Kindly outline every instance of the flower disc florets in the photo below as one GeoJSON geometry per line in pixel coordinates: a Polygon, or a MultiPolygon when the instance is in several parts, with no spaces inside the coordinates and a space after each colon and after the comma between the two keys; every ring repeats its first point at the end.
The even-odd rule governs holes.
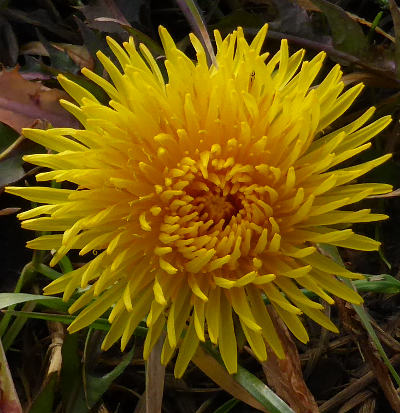
{"type": "Polygon", "coordinates": [[[367,210],[351,211],[339,209],[371,195],[387,193],[392,187],[381,184],[355,184],[354,180],[385,161],[389,155],[355,166],[336,170],[332,168],[369,147],[369,141],[391,121],[388,116],[363,127],[375,111],[372,107],[352,123],[336,131],[326,133],[330,124],[346,111],[362,89],[362,84],[343,92],[340,66],[335,66],[320,84],[312,86],[326,56],[322,52],[309,62],[302,62],[304,50],[289,56],[286,39],[282,41],[280,51],[270,58],[261,50],[267,30],[264,26],[249,45],[240,28],[224,39],[215,31],[216,63],[209,68],[203,47],[195,37],[190,38],[198,56],[195,63],[178,49],[165,29],[161,28],[160,33],[166,56],[166,81],[153,57],[143,44],[137,52],[132,39],[121,48],[114,40],[107,39],[122,68],[122,72],[100,51],[98,56],[112,80],[112,84],[87,69],[82,73],[106,90],[110,98],[109,106],[104,106],[88,91],[63,76],[58,80],[79,105],[65,101],[61,102],[82,124],[84,129],[25,130],[24,135],[58,153],[25,156],[26,161],[52,170],[37,174],[37,181],[55,180],[72,182],[78,186],[77,190],[42,187],[12,188],[7,190],[43,205],[21,214],[23,228],[56,232],[28,242],[32,249],[56,249],[51,265],[55,264],[71,249],[79,249],[81,254],[99,250],[98,255],[86,264],[52,282],[45,290],[46,295],[63,292],[67,301],[79,287],[85,290],[70,308],[71,313],[83,308],[68,330],[73,332],[86,327],[110,308],[110,330],[103,343],[104,350],[120,339],[123,349],[140,321],[145,318],[149,328],[144,347],[145,359],[163,330],[167,332],[161,358],[166,364],[179,346],[175,375],[182,376],[200,341],[208,339],[217,346],[230,374],[237,370],[237,349],[235,330],[240,325],[252,350],[261,361],[267,359],[266,342],[280,358],[284,353],[264,302],[265,297],[295,336],[304,343],[309,338],[299,316],[303,313],[331,331],[338,330],[323,313],[321,304],[306,297],[300,289],[305,288],[332,304],[330,293],[355,303],[363,301],[356,292],[344,286],[335,276],[354,278],[361,277],[343,268],[318,252],[316,244],[321,243],[367,251],[378,249],[380,243],[342,228],[344,223],[376,221],[387,217],[367,210]]]}

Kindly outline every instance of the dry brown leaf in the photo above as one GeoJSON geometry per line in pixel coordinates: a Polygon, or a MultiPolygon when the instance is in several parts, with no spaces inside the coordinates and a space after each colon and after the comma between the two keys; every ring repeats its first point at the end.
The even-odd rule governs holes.
{"type": "Polygon", "coordinates": [[[32,41],[22,45],[19,50],[20,55],[30,55],[45,56],[49,57],[49,54],[41,41],[32,41]]]}
{"type": "Polygon", "coordinates": [[[145,396],[146,404],[145,413],[161,413],[162,409],[162,403],[164,386],[165,372],[165,366],[161,364],[161,354],[165,336],[163,333],[151,351],[148,361],[146,363],[146,391],[145,396]]]}
{"type": "Polygon", "coordinates": [[[376,411],[376,400],[373,396],[372,398],[367,399],[362,405],[358,411],[358,413],[375,413],[376,411]]]}
{"type": "Polygon", "coordinates": [[[356,84],[361,82],[371,87],[393,88],[393,81],[378,75],[374,73],[364,72],[352,72],[354,73],[347,74],[342,77],[342,80],[346,87],[352,84],[356,84]]]}
{"type": "Polygon", "coordinates": [[[11,215],[16,213],[20,211],[21,208],[17,207],[8,207],[10,208],[6,208],[0,209],[0,216],[11,215]]]}
{"type": "Polygon", "coordinates": [[[368,199],[379,198],[386,198],[399,197],[400,195],[400,189],[397,189],[389,193],[381,195],[369,196],[368,199]]]}
{"type": "MultiPolygon", "coordinates": [[[[376,379],[374,372],[370,370],[360,378],[355,380],[351,382],[342,390],[337,393],[332,397],[319,406],[319,411],[322,413],[335,411],[333,409],[344,404],[348,400],[361,392],[368,386],[376,379]]],[[[395,367],[400,363],[400,354],[397,354],[390,359],[391,364],[395,367]]]]}
{"type": "Polygon", "coordinates": [[[76,45],[64,43],[51,43],[58,50],[66,52],[73,62],[81,68],[86,67],[90,69],[93,69],[95,65],[94,60],[85,46],[76,45]]]}
{"type": "Polygon", "coordinates": [[[9,71],[3,70],[0,74],[0,121],[5,123],[20,132],[22,128],[29,127],[38,119],[44,119],[48,121],[55,127],[79,127],[78,123],[68,112],[63,109],[59,103],[59,99],[69,99],[68,95],[63,91],[56,89],[51,89],[44,86],[39,82],[35,82],[24,79],[19,73],[17,69],[9,71]]]}
{"type": "Polygon", "coordinates": [[[317,7],[319,6],[314,5],[311,0],[290,0],[295,3],[296,3],[303,8],[309,11],[315,11],[319,12],[321,10],[317,7]]]}
{"type": "Polygon", "coordinates": [[[369,390],[365,390],[358,393],[345,403],[342,406],[338,412],[339,413],[347,413],[362,403],[371,398],[374,398],[375,394],[373,391],[369,390]]]}
{"type": "Polygon", "coordinates": [[[339,315],[344,327],[346,328],[353,337],[354,341],[358,344],[360,350],[364,358],[366,359],[388,402],[391,406],[394,412],[400,413],[400,397],[393,384],[389,370],[387,366],[381,357],[371,338],[361,323],[354,309],[343,302],[343,300],[338,299],[337,304],[339,311],[339,315]]]}
{"type": "MultiPolygon", "coordinates": [[[[62,365],[62,347],[64,340],[65,332],[63,324],[56,322],[47,322],[51,337],[51,343],[49,347],[49,357],[47,371],[46,375],[43,381],[40,386],[39,390],[32,402],[34,404],[36,400],[40,397],[52,381],[57,381],[61,371],[62,365]]],[[[30,302],[26,304],[29,306],[25,311],[32,311],[35,305],[35,304],[30,302]]],[[[25,410],[30,411],[32,404],[25,410]]]]}
{"type": "Polygon", "coordinates": [[[47,374],[47,378],[53,374],[60,374],[62,365],[62,347],[64,340],[65,332],[64,327],[61,323],[57,322],[48,322],[48,326],[50,331],[52,341],[50,347],[49,364],[47,374]]]}
{"type": "Polygon", "coordinates": [[[283,400],[287,402],[294,411],[304,413],[318,413],[319,411],[314,398],[305,383],[303,378],[299,355],[296,346],[291,337],[286,327],[280,319],[271,311],[270,313],[283,346],[286,354],[286,358],[281,360],[271,351],[268,352],[268,357],[267,361],[262,363],[262,367],[267,379],[268,384],[283,400]]]}

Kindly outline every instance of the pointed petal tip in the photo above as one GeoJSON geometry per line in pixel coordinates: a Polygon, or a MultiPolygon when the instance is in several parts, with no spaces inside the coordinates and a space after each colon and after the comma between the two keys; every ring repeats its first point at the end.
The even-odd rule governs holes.
{"type": "Polygon", "coordinates": [[[71,334],[72,334],[78,331],[79,329],[80,328],[76,328],[74,324],[74,320],[67,328],[68,333],[71,334]]]}
{"type": "Polygon", "coordinates": [[[68,81],[68,78],[64,75],[61,73],[60,72],[57,76],[57,80],[60,82],[66,80],[68,81]]]}

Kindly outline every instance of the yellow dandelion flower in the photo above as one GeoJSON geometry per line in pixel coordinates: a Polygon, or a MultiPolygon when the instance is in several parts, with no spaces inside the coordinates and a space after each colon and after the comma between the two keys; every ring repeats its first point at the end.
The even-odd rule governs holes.
{"type": "Polygon", "coordinates": [[[303,61],[303,49],[289,56],[287,41],[283,40],[279,51],[271,57],[260,52],[268,29],[264,26],[249,45],[240,27],[224,39],[215,31],[216,64],[209,68],[203,47],[195,35],[190,37],[197,56],[195,63],[178,48],[166,30],[159,28],[166,57],[167,81],[145,45],[141,44],[137,50],[132,39],[121,46],[109,38],[108,43],[120,64],[122,71],[100,51],[97,55],[111,78],[111,83],[87,69],[82,70],[84,75],[102,87],[111,99],[108,106],[101,104],[90,92],[63,76],[59,76],[60,83],[78,104],[60,101],[83,125],[83,129],[58,128],[46,130],[25,129],[23,135],[57,153],[26,155],[24,160],[51,170],[37,174],[37,181],[69,182],[77,185],[77,190],[42,187],[8,187],[7,191],[43,205],[19,214],[23,228],[55,233],[41,236],[29,242],[28,247],[41,250],[56,250],[50,265],[54,265],[72,249],[79,249],[81,255],[94,251],[100,251],[90,262],[57,279],[45,288],[45,294],[62,293],[67,301],[79,287],[85,290],[69,309],[71,313],[82,310],[68,329],[72,333],[88,326],[109,309],[111,326],[102,346],[105,350],[119,340],[123,350],[140,321],[146,319],[148,331],[144,346],[144,358],[148,357],[161,332],[167,329],[161,359],[165,365],[179,348],[174,375],[182,376],[200,341],[208,340],[218,346],[227,370],[234,374],[237,369],[237,346],[235,330],[239,325],[258,360],[266,360],[266,342],[280,358],[285,355],[263,299],[267,298],[288,328],[302,343],[309,340],[301,319],[303,313],[327,329],[337,331],[335,325],[323,314],[321,305],[305,296],[300,289],[306,288],[332,305],[331,294],[354,303],[362,303],[361,297],[334,277],[361,278],[318,252],[315,244],[322,243],[365,251],[377,250],[380,243],[343,228],[343,223],[368,222],[388,218],[367,209],[353,211],[340,209],[368,196],[386,193],[392,188],[384,184],[356,184],[354,180],[387,160],[390,154],[355,166],[337,169],[333,167],[369,148],[371,139],[390,123],[389,115],[364,126],[374,113],[374,107],[343,128],[327,133],[329,125],[347,110],[364,86],[357,85],[343,92],[340,67],[336,65],[319,85],[313,86],[325,58],[324,52],[309,61],[303,61]]]}

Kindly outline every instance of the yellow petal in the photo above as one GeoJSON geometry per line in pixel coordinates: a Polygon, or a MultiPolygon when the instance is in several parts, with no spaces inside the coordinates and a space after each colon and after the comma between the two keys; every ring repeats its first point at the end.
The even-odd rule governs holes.
{"type": "Polygon", "coordinates": [[[176,362],[174,372],[175,377],[180,378],[185,371],[189,363],[196,351],[199,343],[199,339],[195,331],[194,322],[193,318],[192,318],[189,325],[182,343],[180,347],[178,356],[176,362]]]}
{"type": "Polygon", "coordinates": [[[225,296],[222,293],[220,303],[219,324],[219,335],[218,344],[221,356],[227,369],[230,374],[233,374],[237,372],[237,346],[233,323],[231,306],[225,296]]]}

